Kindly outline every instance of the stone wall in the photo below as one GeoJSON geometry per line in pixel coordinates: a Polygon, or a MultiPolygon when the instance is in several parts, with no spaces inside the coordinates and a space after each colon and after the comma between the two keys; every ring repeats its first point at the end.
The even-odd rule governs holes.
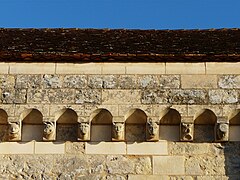
{"type": "Polygon", "coordinates": [[[203,63],[87,63],[83,64],[61,63],[0,63],[0,136],[1,140],[0,147],[0,178],[5,179],[123,179],[135,180],[148,179],[208,179],[239,179],[240,173],[240,63],[218,63],[207,62],[203,63]],[[44,136],[45,122],[51,122],[57,134],[49,139],[44,136]],[[19,123],[20,129],[18,137],[12,138],[10,132],[11,123],[19,123]],[[123,133],[121,138],[114,137],[113,133],[116,123],[122,123],[123,133]],[[81,137],[80,126],[85,123],[90,126],[89,137],[81,137]],[[148,123],[154,121],[157,125],[154,137],[149,134],[148,123]],[[222,123],[224,128],[229,128],[220,139],[219,130],[222,123]],[[184,138],[188,130],[191,138],[184,138]],[[191,128],[184,129],[185,125],[191,125],[191,128]]]}

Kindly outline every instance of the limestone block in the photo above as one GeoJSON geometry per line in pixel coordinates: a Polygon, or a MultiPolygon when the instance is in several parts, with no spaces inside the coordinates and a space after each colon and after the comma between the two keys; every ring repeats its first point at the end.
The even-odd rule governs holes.
{"type": "Polygon", "coordinates": [[[236,88],[240,88],[240,75],[221,75],[223,76],[219,76],[219,79],[218,84],[220,88],[230,88],[228,89],[236,88]]]}
{"type": "Polygon", "coordinates": [[[75,102],[75,90],[73,89],[49,89],[47,92],[47,93],[50,103],[56,104],[61,103],[67,103],[71,104],[75,102]]]}
{"type": "Polygon", "coordinates": [[[209,90],[209,102],[212,104],[233,104],[238,102],[239,100],[239,95],[237,90],[221,90],[217,89],[219,90],[209,90]]]}
{"type": "Polygon", "coordinates": [[[91,138],[90,133],[90,124],[87,122],[82,122],[78,124],[78,140],[81,141],[90,141],[90,136],[91,138]]]}
{"type": "Polygon", "coordinates": [[[194,155],[207,155],[212,153],[209,153],[209,146],[212,144],[208,143],[198,143],[194,142],[196,143],[187,143],[183,144],[183,145],[185,149],[185,155],[193,156],[194,155]]]}
{"type": "Polygon", "coordinates": [[[126,146],[125,142],[93,142],[86,142],[85,153],[88,154],[120,154],[126,154],[126,146]]]}
{"type": "Polygon", "coordinates": [[[12,75],[0,75],[0,88],[5,89],[9,89],[14,88],[15,84],[15,77],[12,75]]]}
{"type": "Polygon", "coordinates": [[[183,141],[193,141],[194,137],[193,138],[194,132],[194,124],[190,122],[191,123],[187,122],[182,122],[180,125],[180,140],[183,141]]]}
{"type": "Polygon", "coordinates": [[[176,89],[180,88],[180,76],[178,75],[161,75],[159,79],[159,82],[160,88],[164,88],[169,89],[171,88],[176,89]]]}
{"type": "Polygon", "coordinates": [[[1,62],[0,65],[0,74],[8,74],[9,70],[9,63],[5,63],[1,62]]]}
{"type": "Polygon", "coordinates": [[[114,104],[140,104],[140,91],[138,90],[103,90],[102,93],[102,104],[109,104],[107,105],[114,104]]]}
{"type": "Polygon", "coordinates": [[[181,142],[173,142],[169,141],[168,144],[168,154],[171,155],[185,155],[185,145],[184,147],[185,142],[184,144],[181,142]]]}
{"type": "Polygon", "coordinates": [[[119,75],[118,81],[118,85],[119,89],[135,89],[139,88],[138,77],[135,75],[119,75]]]}
{"type": "Polygon", "coordinates": [[[229,141],[240,141],[240,126],[238,126],[230,125],[229,130],[229,141]]]}
{"type": "Polygon", "coordinates": [[[112,141],[124,141],[125,139],[125,123],[123,122],[113,122],[112,129],[112,141]]]}
{"type": "Polygon", "coordinates": [[[68,141],[66,142],[65,143],[65,152],[68,154],[84,154],[85,150],[85,143],[83,142],[72,142],[68,141]]]}
{"type": "Polygon", "coordinates": [[[114,75],[89,75],[88,82],[88,86],[91,88],[99,89],[103,88],[108,89],[116,89],[118,85],[118,76],[114,75]]]}
{"type": "Polygon", "coordinates": [[[139,87],[142,89],[149,89],[158,88],[160,86],[159,81],[159,76],[157,75],[138,75],[139,87]]]}
{"type": "Polygon", "coordinates": [[[15,96],[14,103],[18,104],[22,104],[26,103],[27,98],[26,100],[27,90],[25,89],[15,89],[15,96]]]}
{"type": "Polygon", "coordinates": [[[160,130],[159,129],[160,133],[160,138],[161,140],[174,141],[179,141],[180,137],[180,130],[179,126],[173,126],[161,125],[159,126],[160,130]]]}
{"type": "Polygon", "coordinates": [[[43,141],[55,141],[56,139],[56,121],[46,121],[44,122],[43,133],[43,141]]]}
{"type": "Polygon", "coordinates": [[[129,63],[127,64],[126,65],[126,74],[165,74],[165,63],[129,63]]]}
{"type": "Polygon", "coordinates": [[[50,101],[48,95],[48,90],[46,89],[28,89],[27,92],[27,103],[32,103],[43,104],[50,103],[50,101]]]}
{"type": "Polygon", "coordinates": [[[64,143],[60,143],[44,142],[35,142],[35,154],[64,154],[65,152],[65,145],[64,143]]]}
{"type": "MultiPolygon", "coordinates": [[[[101,66],[103,66],[99,63],[84,63],[80,64],[70,63],[56,63],[56,74],[76,74],[74,75],[83,74],[101,74],[101,66]]],[[[50,74],[52,73],[47,73],[50,74]]],[[[45,74],[47,74],[46,72],[45,74]]]]}
{"type": "Polygon", "coordinates": [[[49,105],[43,104],[45,105],[41,104],[17,104],[15,108],[15,116],[17,117],[21,116],[21,114],[25,111],[32,109],[35,109],[41,112],[41,113],[44,117],[49,116],[49,105]]]}
{"type": "Polygon", "coordinates": [[[54,74],[55,72],[55,63],[9,63],[10,68],[9,71],[10,74],[54,74]]]}
{"type": "Polygon", "coordinates": [[[33,141],[31,142],[23,142],[25,143],[19,142],[1,142],[0,145],[0,154],[33,154],[34,152],[34,143],[33,141]]]}
{"type": "MultiPolygon", "coordinates": [[[[87,104],[85,105],[84,106],[84,115],[86,116],[90,116],[95,110],[100,109],[105,109],[109,111],[113,116],[118,116],[118,105],[116,104],[112,105],[102,104],[87,104]]],[[[78,104],[77,106],[79,106],[78,104]]]]}
{"type": "Polygon", "coordinates": [[[63,76],[56,75],[50,74],[44,74],[43,77],[43,88],[62,88],[63,78],[63,76]]]}
{"type": "Polygon", "coordinates": [[[184,88],[217,88],[217,75],[181,75],[181,87],[184,88]]]}
{"type": "Polygon", "coordinates": [[[87,84],[87,76],[85,75],[66,75],[65,77],[64,75],[63,84],[63,88],[86,88],[87,84]]]}
{"type": "Polygon", "coordinates": [[[10,104],[13,103],[19,104],[20,103],[26,103],[26,93],[27,93],[26,89],[2,89],[1,94],[1,99],[2,103],[10,104]]]}
{"type": "Polygon", "coordinates": [[[168,176],[164,176],[163,174],[163,176],[155,175],[129,175],[128,178],[128,180],[169,180],[169,177],[168,176]]]}
{"type": "MultiPolygon", "coordinates": [[[[15,105],[13,104],[0,104],[0,109],[2,109],[6,112],[8,116],[12,116],[13,117],[15,113],[16,108],[17,109],[15,105]]],[[[1,99],[0,101],[1,103],[1,99]]]]}
{"type": "MultiPolygon", "coordinates": [[[[119,105],[118,108],[119,106],[118,111],[119,109],[118,114],[120,116],[124,116],[130,111],[128,110],[135,109],[140,109],[145,112],[147,116],[155,116],[159,116],[159,112],[156,114],[158,115],[153,114],[153,106],[151,105],[146,105],[140,104],[142,105],[135,104],[137,105],[131,104],[127,104],[125,105],[119,105]]],[[[154,109],[157,111],[158,111],[160,110],[157,108],[154,109]]]]}
{"type": "Polygon", "coordinates": [[[80,89],[76,90],[76,96],[75,103],[80,104],[101,104],[101,90],[93,89],[80,89]]]}
{"type": "Polygon", "coordinates": [[[229,63],[225,62],[207,62],[206,65],[206,74],[239,74],[240,70],[240,63],[238,62],[229,63]]]}
{"type": "Polygon", "coordinates": [[[229,140],[229,124],[225,122],[219,122],[215,124],[215,130],[214,128],[215,133],[214,131],[215,135],[215,141],[220,142],[224,142],[229,140]]]}
{"type": "Polygon", "coordinates": [[[167,141],[160,141],[156,142],[139,142],[130,143],[132,142],[127,143],[127,154],[130,155],[168,155],[168,148],[167,141]]]}
{"type": "Polygon", "coordinates": [[[16,121],[18,122],[9,122],[8,135],[8,140],[11,141],[21,141],[22,136],[21,132],[22,134],[22,122],[20,121],[16,121]]]}
{"type": "Polygon", "coordinates": [[[33,88],[31,89],[41,88],[42,86],[42,75],[23,75],[19,74],[21,75],[16,75],[16,88],[33,88]]]}
{"type": "Polygon", "coordinates": [[[166,175],[184,175],[185,173],[185,160],[184,156],[153,156],[153,174],[166,175]]]}
{"type": "Polygon", "coordinates": [[[126,67],[125,69],[126,64],[124,63],[111,63],[107,62],[109,63],[102,63],[102,74],[125,74],[126,72],[126,67]]]}
{"type": "Polygon", "coordinates": [[[205,63],[166,63],[166,74],[205,74],[205,63]]]}

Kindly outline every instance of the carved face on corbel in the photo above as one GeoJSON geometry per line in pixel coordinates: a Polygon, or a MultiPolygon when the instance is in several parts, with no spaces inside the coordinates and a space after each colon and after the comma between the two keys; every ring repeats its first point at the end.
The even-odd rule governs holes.
{"type": "Polygon", "coordinates": [[[79,125],[78,130],[79,138],[77,139],[81,140],[86,141],[90,140],[90,127],[89,123],[85,122],[81,122],[79,125]]]}
{"type": "Polygon", "coordinates": [[[181,129],[180,134],[181,132],[180,137],[181,141],[193,141],[193,137],[194,125],[193,123],[181,123],[181,129]]]}
{"type": "Polygon", "coordinates": [[[16,141],[21,140],[21,122],[10,122],[9,125],[8,133],[9,137],[9,140],[12,141],[16,141]]]}
{"type": "Polygon", "coordinates": [[[112,131],[113,137],[112,139],[116,141],[119,141],[124,140],[124,135],[125,129],[124,122],[114,122],[113,125],[112,131]]]}
{"type": "Polygon", "coordinates": [[[230,126],[226,123],[217,123],[215,127],[215,140],[218,141],[228,141],[229,127],[230,126]]]}
{"type": "Polygon", "coordinates": [[[147,139],[150,140],[158,140],[159,136],[158,138],[159,132],[159,126],[157,122],[152,121],[152,119],[149,119],[147,122],[146,127],[147,135],[147,139]]]}
{"type": "Polygon", "coordinates": [[[50,141],[55,140],[56,128],[56,127],[54,122],[50,122],[51,121],[47,122],[44,122],[43,138],[43,140],[50,141]]]}

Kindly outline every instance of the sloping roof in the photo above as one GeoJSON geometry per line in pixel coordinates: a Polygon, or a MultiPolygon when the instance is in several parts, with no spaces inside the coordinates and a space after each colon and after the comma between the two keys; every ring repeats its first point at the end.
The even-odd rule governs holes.
{"type": "Polygon", "coordinates": [[[193,61],[199,62],[200,61],[239,61],[240,57],[240,29],[221,29],[217,30],[213,29],[205,30],[130,30],[120,29],[116,30],[102,29],[0,29],[0,61],[61,61],[67,62],[90,61],[147,61],[172,61],[176,62],[193,61]]]}

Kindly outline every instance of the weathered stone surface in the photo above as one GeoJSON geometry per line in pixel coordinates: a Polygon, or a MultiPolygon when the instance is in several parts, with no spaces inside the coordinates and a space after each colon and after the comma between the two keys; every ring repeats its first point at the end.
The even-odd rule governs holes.
{"type": "Polygon", "coordinates": [[[61,88],[62,86],[63,81],[63,77],[58,75],[43,75],[43,87],[46,88],[61,88]]]}
{"type": "Polygon", "coordinates": [[[235,177],[229,176],[196,176],[196,180],[226,180],[230,179],[231,180],[231,179],[236,180],[237,180],[237,179],[236,175],[235,177]]]}
{"type": "Polygon", "coordinates": [[[16,88],[32,88],[32,89],[36,88],[40,88],[42,85],[42,76],[40,75],[17,75],[16,78],[16,88]]]}
{"type": "Polygon", "coordinates": [[[1,94],[1,102],[5,104],[10,104],[14,102],[15,96],[15,89],[2,89],[1,94]]]}
{"type": "Polygon", "coordinates": [[[14,88],[15,83],[15,79],[13,75],[0,75],[0,88],[7,89],[9,89],[14,88]]]}
{"type": "Polygon", "coordinates": [[[138,79],[140,87],[141,88],[145,88],[150,89],[159,87],[159,76],[155,75],[141,75],[143,76],[139,76],[138,79]]]}
{"type": "Polygon", "coordinates": [[[78,89],[80,90],[76,90],[76,97],[75,102],[78,104],[101,104],[101,90],[93,89],[78,89]]]}
{"type": "Polygon", "coordinates": [[[209,88],[217,88],[217,75],[181,75],[181,87],[184,88],[202,88],[200,89],[209,88]]]}
{"type": "Polygon", "coordinates": [[[224,175],[225,173],[225,163],[224,156],[210,156],[202,155],[198,155],[196,156],[190,156],[184,161],[186,161],[185,165],[186,169],[186,175],[224,175]]]}
{"type": "Polygon", "coordinates": [[[236,90],[210,90],[209,93],[209,102],[212,104],[234,104],[239,102],[239,92],[236,90]]]}
{"type": "Polygon", "coordinates": [[[167,176],[151,175],[128,175],[128,180],[169,180],[169,177],[167,176]]]}
{"type": "Polygon", "coordinates": [[[117,76],[115,75],[89,75],[88,86],[91,88],[100,89],[98,88],[112,89],[117,88],[117,84],[118,84],[117,80],[117,76]]]}
{"type": "Polygon", "coordinates": [[[160,79],[159,82],[160,88],[179,88],[180,86],[180,76],[178,75],[161,75],[159,79],[160,79]]]}
{"type": "Polygon", "coordinates": [[[190,176],[170,176],[170,178],[169,176],[170,180],[194,180],[194,177],[190,176]]]}
{"type": "Polygon", "coordinates": [[[26,103],[27,97],[26,98],[27,92],[27,90],[25,89],[15,89],[15,96],[14,103],[19,104],[21,104],[26,103]]]}
{"type": "Polygon", "coordinates": [[[120,89],[135,89],[139,88],[139,83],[138,85],[137,76],[135,75],[120,75],[118,81],[118,85],[120,89]]]}
{"type": "Polygon", "coordinates": [[[240,88],[240,75],[222,75],[224,76],[219,76],[219,79],[218,84],[220,88],[230,88],[228,89],[236,88],[240,88]]]}
{"type": "Polygon", "coordinates": [[[59,103],[63,104],[66,103],[74,103],[75,101],[75,90],[73,89],[50,89],[47,91],[47,95],[49,99],[50,103],[56,104],[59,103]]]}
{"type": "Polygon", "coordinates": [[[65,77],[64,75],[63,84],[63,88],[85,88],[87,84],[87,76],[85,75],[66,75],[65,77]]]}
{"type": "Polygon", "coordinates": [[[159,104],[168,103],[168,98],[167,100],[168,92],[169,91],[163,90],[143,90],[141,96],[141,100],[142,104],[159,104]]]}
{"type": "Polygon", "coordinates": [[[27,92],[27,103],[49,103],[50,101],[48,95],[47,97],[48,91],[49,90],[43,89],[28,89],[27,92]]]}
{"type": "Polygon", "coordinates": [[[184,144],[186,143],[178,142],[168,142],[168,151],[169,155],[184,155],[185,153],[185,148],[184,144]]]}

